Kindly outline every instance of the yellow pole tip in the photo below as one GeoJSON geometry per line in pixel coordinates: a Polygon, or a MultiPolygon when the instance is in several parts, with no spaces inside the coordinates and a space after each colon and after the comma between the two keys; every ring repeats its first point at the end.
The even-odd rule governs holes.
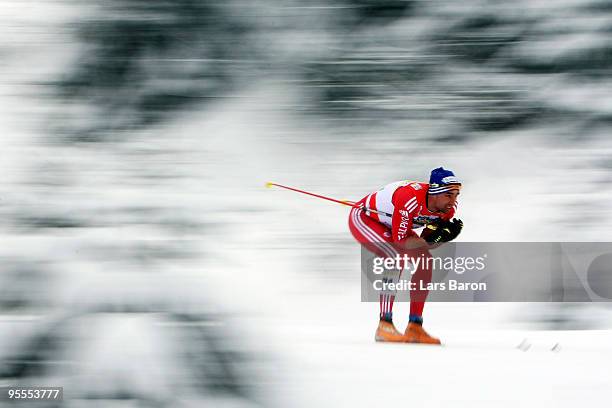
{"type": "Polygon", "coordinates": [[[270,182],[266,182],[265,185],[266,188],[270,188],[272,187],[274,183],[270,182]]]}

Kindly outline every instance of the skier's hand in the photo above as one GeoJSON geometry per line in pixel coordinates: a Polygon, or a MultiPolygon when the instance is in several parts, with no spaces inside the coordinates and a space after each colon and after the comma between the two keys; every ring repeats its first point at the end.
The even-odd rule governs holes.
{"type": "Polygon", "coordinates": [[[421,238],[425,240],[427,243],[432,244],[437,243],[441,243],[442,235],[442,230],[441,226],[442,226],[441,222],[432,222],[434,223],[427,224],[421,233],[421,238]]]}
{"type": "Polygon", "coordinates": [[[452,221],[448,221],[443,225],[442,232],[442,242],[448,242],[454,240],[460,233],[463,227],[463,222],[457,218],[453,218],[452,221]]]}
{"type": "Polygon", "coordinates": [[[459,219],[454,219],[451,221],[441,221],[437,223],[428,224],[422,232],[421,237],[429,243],[435,244],[452,241],[458,236],[462,229],[464,223],[459,219]]]}

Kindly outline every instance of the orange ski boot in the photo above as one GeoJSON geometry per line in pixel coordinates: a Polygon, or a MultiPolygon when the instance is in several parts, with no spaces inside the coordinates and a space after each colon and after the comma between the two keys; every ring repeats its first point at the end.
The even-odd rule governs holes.
{"type": "Polygon", "coordinates": [[[397,330],[392,322],[381,319],[377,328],[375,335],[375,340],[378,342],[405,342],[405,337],[397,330]]]}
{"type": "Polygon", "coordinates": [[[440,345],[441,343],[439,339],[431,336],[423,329],[421,324],[414,322],[409,322],[404,334],[404,341],[408,343],[430,344],[433,345],[440,345]]]}

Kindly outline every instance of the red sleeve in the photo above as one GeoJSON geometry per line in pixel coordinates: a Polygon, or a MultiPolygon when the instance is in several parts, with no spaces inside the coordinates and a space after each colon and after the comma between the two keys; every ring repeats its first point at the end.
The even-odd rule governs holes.
{"type": "Polygon", "coordinates": [[[392,236],[393,242],[398,242],[404,240],[409,236],[416,235],[412,230],[413,224],[412,219],[418,212],[421,203],[416,191],[408,186],[397,190],[393,197],[394,209],[392,220],[392,236]]]}

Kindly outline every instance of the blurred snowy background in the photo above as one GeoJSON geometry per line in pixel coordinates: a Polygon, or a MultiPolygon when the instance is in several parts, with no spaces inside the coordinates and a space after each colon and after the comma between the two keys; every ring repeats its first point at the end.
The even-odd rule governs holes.
{"type": "MultiPolygon", "coordinates": [[[[431,168],[444,165],[464,180],[459,214],[466,224],[462,241],[608,241],[612,239],[612,139],[612,3],[598,0],[566,1],[242,0],[110,0],[96,3],[74,0],[3,0],[0,4],[0,138],[0,230],[2,235],[0,285],[0,384],[65,386],[65,402],[51,406],[365,406],[400,403],[428,406],[574,406],[587,396],[601,405],[610,400],[610,379],[603,361],[612,355],[605,307],[571,305],[569,312],[526,305],[482,304],[433,304],[426,307],[427,328],[450,344],[447,349],[387,347],[373,343],[378,304],[360,304],[359,249],[346,228],[347,209],[287,192],[264,190],[265,181],[285,183],[342,198],[357,199],[391,181],[407,178],[425,180],[431,168]],[[535,314],[556,322],[574,321],[570,328],[600,328],[575,332],[540,330],[528,334],[511,323],[531,320],[535,314]],[[514,347],[527,337],[532,346],[524,353],[514,347]],[[561,341],[561,352],[550,352],[561,341]]],[[[407,305],[399,304],[396,313],[400,330],[407,319],[407,305]]]]}

